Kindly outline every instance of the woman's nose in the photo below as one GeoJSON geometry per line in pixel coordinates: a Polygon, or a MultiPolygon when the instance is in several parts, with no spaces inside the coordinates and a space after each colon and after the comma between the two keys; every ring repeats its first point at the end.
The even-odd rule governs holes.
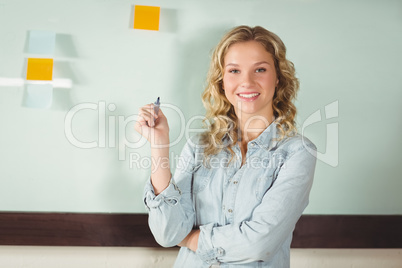
{"type": "Polygon", "coordinates": [[[252,73],[247,73],[249,72],[243,74],[242,84],[242,87],[247,88],[252,87],[255,83],[254,77],[252,73]]]}

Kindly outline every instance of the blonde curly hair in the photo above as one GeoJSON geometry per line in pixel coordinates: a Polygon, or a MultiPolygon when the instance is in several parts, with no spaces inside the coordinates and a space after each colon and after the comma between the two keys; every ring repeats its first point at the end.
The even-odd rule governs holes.
{"type": "Polygon", "coordinates": [[[226,97],[223,88],[224,58],[230,46],[236,43],[250,41],[256,41],[262,44],[266,50],[273,56],[278,82],[273,99],[273,110],[280,136],[279,141],[287,136],[292,136],[297,132],[295,124],[296,107],[293,103],[299,88],[299,82],[295,75],[295,69],[293,63],[286,59],[286,47],[280,38],[275,34],[259,26],[254,27],[244,26],[239,26],[226,33],[215,49],[213,53],[207,77],[207,85],[202,95],[202,100],[207,113],[204,122],[208,129],[201,137],[204,145],[204,155],[206,159],[218,153],[224,148],[228,149],[233,159],[234,153],[232,146],[241,139],[238,127],[238,120],[233,106],[226,97]],[[232,141],[229,143],[223,143],[225,135],[232,141]]]}

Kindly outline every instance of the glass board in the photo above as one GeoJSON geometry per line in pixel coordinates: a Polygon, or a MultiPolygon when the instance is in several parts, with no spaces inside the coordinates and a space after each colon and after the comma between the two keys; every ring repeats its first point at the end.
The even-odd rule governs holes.
{"type": "Polygon", "coordinates": [[[237,25],[260,25],[278,34],[287,46],[289,59],[294,62],[301,86],[297,101],[299,130],[316,144],[319,152],[315,180],[306,214],[402,214],[402,167],[401,162],[402,134],[402,67],[402,1],[293,1],[243,1],[239,0],[205,1],[163,0],[135,1],[120,0],[56,1],[0,0],[0,120],[1,124],[0,155],[0,211],[145,213],[142,197],[143,186],[150,173],[150,149],[133,129],[138,108],[159,98],[170,125],[172,167],[187,138],[198,132],[205,112],[200,97],[205,85],[205,78],[212,50],[225,32],[237,25]],[[135,8],[139,5],[158,7],[159,29],[134,29],[135,8]]]}

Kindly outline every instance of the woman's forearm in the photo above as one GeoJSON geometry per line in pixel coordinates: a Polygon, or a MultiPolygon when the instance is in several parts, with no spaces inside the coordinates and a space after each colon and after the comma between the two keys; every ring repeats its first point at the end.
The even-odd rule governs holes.
{"type": "Polygon", "coordinates": [[[200,230],[199,229],[195,230],[192,230],[180,244],[177,245],[181,247],[186,247],[195,252],[197,251],[198,245],[198,241],[200,233],[200,230]]]}
{"type": "Polygon", "coordinates": [[[158,146],[151,146],[151,160],[152,164],[151,169],[151,182],[154,188],[155,194],[157,195],[163,191],[169,184],[171,178],[171,174],[169,158],[169,147],[166,145],[170,142],[168,141],[163,144],[167,144],[161,148],[158,146]]]}

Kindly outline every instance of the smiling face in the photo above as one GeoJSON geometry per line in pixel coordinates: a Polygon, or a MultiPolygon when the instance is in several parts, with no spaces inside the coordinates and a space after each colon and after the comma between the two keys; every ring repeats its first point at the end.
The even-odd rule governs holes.
{"type": "Polygon", "coordinates": [[[244,116],[262,116],[271,122],[273,114],[272,102],[278,80],[274,62],[272,55],[266,51],[262,44],[256,41],[247,41],[234,44],[230,46],[224,58],[223,88],[225,92],[225,96],[234,107],[237,117],[244,116]]]}

